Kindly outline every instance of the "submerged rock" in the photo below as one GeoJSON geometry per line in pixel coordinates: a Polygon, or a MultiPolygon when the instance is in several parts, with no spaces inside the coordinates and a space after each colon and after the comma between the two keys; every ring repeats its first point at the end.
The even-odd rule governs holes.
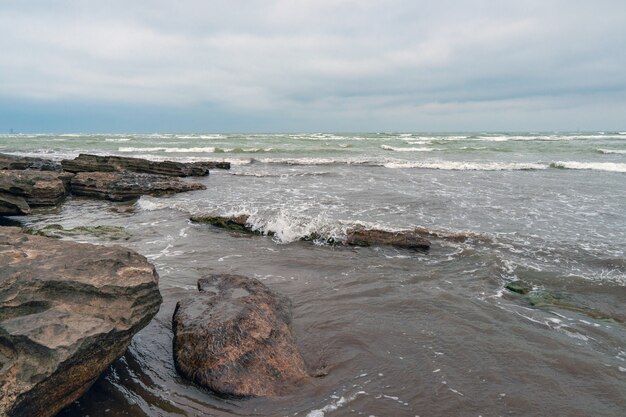
{"type": "Polygon", "coordinates": [[[397,231],[394,232],[374,229],[351,229],[347,231],[346,244],[353,246],[391,245],[399,248],[417,250],[424,250],[430,248],[430,242],[422,236],[420,232],[415,230],[397,231]]]}
{"type": "Polygon", "coordinates": [[[512,292],[514,292],[520,294],[527,294],[532,290],[532,286],[529,284],[525,282],[520,280],[516,280],[508,283],[505,286],[505,288],[512,292]]]}
{"type": "MultiPolygon", "coordinates": [[[[53,206],[58,204],[66,198],[70,190],[70,181],[73,175],[69,173],[27,170],[2,170],[0,173],[0,192],[3,196],[0,199],[5,200],[10,196],[17,197],[24,200],[29,207],[53,206]]],[[[27,214],[30,209],[24,210],[23,203],[20,209],[21,213],[14,214],[27,214]]]]}
{"type": "Polygon", "coordinates": [[[79,226],[71,228],[65,228],[58,224],[50,224],[38,229],[33,229],[28,232],[37,235],[55,238],[60,238],[70,236],[82,236],[86,235],[113,240],[127,240],[131,237],[124,227],[118,226],[103,225],[89,226],[79,226]]]}
{"type": "Polygon", "coordinates": [[[209,175],[209,170],[215,168],[226,169],[230,169],[230,163],[224,162],[196,162],[186,163],[170,161],[152,161],[144,159],[131,157],[109,156],[103,156],[87,154],[81,154],[73,160],[63,160],[61,163],[64,170],[75,173],[82,172],[118,172],[123,171],[179,177],[196,176],[204,176],[209,175]]]}
{"type": "Polygon", "coordinates": [[[135,199],[145,194],[154,195],[162,195],[190,191],[207,189],[204,185],[197,183],[184,182],[178,179],[172,178],[166,176],[127,172],[83,172],[75,175],[71,183],[72,193],[76,195],[110,200],[115,201],[125,201],[135,199]]]}
{"type": "Polygon", "coordinates": [[[304,362],[295,344],[290,325],[291,321],[290,303],[288,299],[272,292],[258,280],[236,275],[212,275],[198,281],[199,294],[193,294],[178,302],[173,316],[174,344],[174,359],[178,372],[183,376],[221,395],[243,397],[274,397],[286,394],[296,386],[309,378],[304,362]]]}
{"type": "Polygon", "coordinates": [[[0,153],[0,170],[24,170],[28,169],[46,171],[61,171],[61,165],[59,162],[42,158],[26,157],[7,154],[0,153]]]}
{"type": "Polygon", "coordinates": [[[251,226],[247,224],[249,216],[245,215],[241,215],[230,217],[197,215],[190,218],[192,222],[208,224],[217,227],[242,232],[257,233],[252,230],[251,226]]]}
{"type": "Polygon", "coordinates": [[[161,298],[158,288],[158,276],[153,266],[142,256],[130,250],[119,247],[109,247],[63,241],[25,234],[18,228],[4,227],[0,229],[0,338],[0,415],[12,417],[31,416],[46,417],[55,415],[62,408],[79,398],[111,363],[124,353],[133,335],[147,324],[159,309],[161,298]]]}

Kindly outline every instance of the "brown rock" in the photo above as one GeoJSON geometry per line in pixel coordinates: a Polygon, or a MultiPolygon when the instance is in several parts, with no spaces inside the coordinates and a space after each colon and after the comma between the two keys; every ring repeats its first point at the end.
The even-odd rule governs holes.
{"type": "Polygon", "coordinates": [[[422,250],[430,248],[430,242],[426,239],[422,237],[422,233],[418,231],[414,230],[398,231],[394,232],[374,229],[351,229],[347,231],[346,244],[354,246],[389,245],[405,249],[422,250]]]}
{"type": "Polygon", "coordinates": [[[140,158],[113,156],[102,156],[87,154],[81,154],[73,160],[63,160],[61,163],[65,171],[77,173],[80,172],[118,172],[125,171],[161,175],[180,177],[195,176],[204,176],[209,175],[209,169],[217,168],[226,169],[230,169],[230,163],[214,162],[198,162],[186,163],[170,161],[152,161],[140,158]]]}
{"type": "Polygon", "coordinates": [[[229,217],[197,215],[190,218],[192,222],[209,224],[219,228],[223,228],[236,231],[243,232],[255,233],[247,223],[249,216],[245,215],[241,215],[229,217]]]}
{"type": "Polygon", "coordinates": [[[159,309],[161,298],[158,288],[158,276],[154,268],[143,256],[124,248],[89,245],[23,234],[17,227],[2,227],[0,231],[0,348],[0,415],[12,417],[34,416],[43,417],[53,416],[62,408],[79,398],[111,363],[124,353],[133,335],[147,324],[159,309]]]}
{"type": "Polygon", "coordinates": [[[191,183],[168,177],[159,175],[146,174],[126,172],[84,172],[76,175],[72,180],[71,185],[73,194],[77,195],[117,201],[125,201],[135,199],[144,194],[155,195],[163,195],[189,191],[207,189],[204,185],[197,183],[191,183]]]}
{"type": "Polygon", "coordinates": [[[69,192],[69,186],[70,180],[73,175],[69,173],[29,170],[2,170],[0,173],[0,193],[10,194],[18,197],[22,197],[30,207],[47,206],[51,206],[56,205],[65,199],[69,192]]]}
{"type": "Polygon", "coordinates": [[[23,170],[27,169],[47,171],[61,171],[61,163],[47,159],[40,158],[26,157],[0,153],[0,170],[23,170]]]}
{"type": "Polygon", "coordinates": [[[24,215],[30,213],[30,208],[26,200],[22,197],[3,192],[0,191],[0,216],[7,215],[24,215]]]}
{"type": "Polygon", "coordinates": [[[263,396],[272,397],[283,395],[309,378],[304,362],[295,344],[290,328],[291,316],[289,300],[272,292],[258,280],[236,275],[212,275],[198,281],[199,294],[194,294],[178,302],[173,318],[174,342],[174,359],[178,372],[183,376],[221,395],[242,397],[251,396],[259,397],[263,396]]]}

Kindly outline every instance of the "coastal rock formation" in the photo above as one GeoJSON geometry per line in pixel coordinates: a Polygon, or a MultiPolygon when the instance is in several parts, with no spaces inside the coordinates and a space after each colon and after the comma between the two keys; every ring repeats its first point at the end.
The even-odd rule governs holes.
{"type": "Polygon", "coordinates": [[[430,248],[430,242],[422,236],[420,232],[415,230],[393,231],[389,231],[373,229],[351,229],[347,231],[346,244],[353,246],[389,245],[400,248],[416,250],[424,250],[430,248]]]}
{"type": "Polygon", "coordinates": [[[147,324],[159,309],[161,298],[158,288],[158,276],[154,268],[143,256],[125,248],[98,246],[62,241],[22,233],[19,228],[3,227],[0,231],[0,341],[0,415],[12,417],[33,416],[43,417],[54,416],[59,410],[79,398],[109,365],[124,353],[133,335],[147,324]]]}
{"type": "MultiPolygon", "coordinates": [[[[349,229],[344,240],[340,240],[335,238],[324,238],[318,234],[314,233],[303,237],[299,240],[306,241],[323,241],[328,244],[335,245],[361,246],[388,245],[404,249],[417,250],[425,250],[430,248],[430,241],[423,236],[428,235],[424,230],[420,229],[397,231],[389,231],[373,229],[358,228],[360,229],[349,229]]],[[[244,214],[236,216],[228,217],[199,215],[191,216],[190,219],[193,222],[209,224],[213,226],[240,232],[259,234],[248,222],[249,216],[244,214]]],[[[270,236],[274,234],[271,231],[266,234],[270,236]]],[[[431,235],[440,237],[442,236],[431,233],[431,235]]],[[[455,235],[452,239],[457,239],[455,235]]]]}
{"type": "Polygon", "coordinates": [[[44,236],[54,238],[60,238],[72,236],[90,236],[110,240],[128,240],[131,236],[124,227],[118,226],[102,225],[78,226],[71,228],[65,228],[58,224],[50,224],[38,229],[29,229],[27,232],[34,235],[44,236]]]}
{"type": "Polygon", "coordinates": [[[28,169],[46,171],[61,171],[61,164],[58,162],[42,158],[27,157],[5,154],[0,153],[0,170],[23,170],[28,169]]]}
{"type": "Polygon", "coordinates": [[[0,191],[0,216],[7,215],[24,215],[30,213],[30,207],[24,198],[19,196],[14,195],[0,191]]]}
{"type": "Polygon", "coordinates": [[[272,292],[258,280],[236,275],[212,275],[198,281],[199,294],[193,294],[178,302],[173,316],[174,344],[174,358],[177,369],[181,375],[221,395],[243,397],[274,397],[286,394],[298,384],[309,378],[304,362],[295,344],[290,328],[291,316],[289,300],[272,292]]]}
{"type": "Polygon", "coordinates": [[[197,183],[191,183],[172,178],[166,176],[127,172],[86,172],[77,174],[72,178],[71,185],[73,194],[77,195],[110,200],[115,201],[125,201],[135,199],[145,194],[154,195],[163,195],[189,191],[207,189],[204,185],[197,183]]]}
{"type": "MultiPolygon", "coordinates": [[[[67,173],[30,170],[2,170],[0,173],[0,195],[3,195],[0,200],[6,200],[8,195],[25,201],[29,207],[50,206],[56,205],[65,199],[69,192],[70,181],[74,174],[67,173]]],[[[29,209],[24,210],[21,206],[19,211],[12,214],[25,214],[29,212],[29,209]]],[[[11,214],[10,211],[4,214],[11,214]]]]}
{"type": "Polygon", "coordinates": [[[230,163],[226,162],[196,162],[186,163],[170,161],[152,161],[140,158],[113,156],[102,156],[87,154],[81,154],[73,160],[65,160],[61,161],[62,166],[65,171],[77,173],[82,172],[114,172],[127,171],[132,172],[179,177],[196,176],[204,176],[209,175],[209,169],[217,168],[224,169],[230,169],[230,163]]]}
{"type": "Polygon", "coordinates": [[[192,222],[203,223],[212,225],[216,227],[227,229],[235,231],[244,232],[255,233],[247,223],[249,216],[243,214],[236,216],[229,217],[215,216],[203,216],[205,215],[192,216],[190,219],[192,222]]]}

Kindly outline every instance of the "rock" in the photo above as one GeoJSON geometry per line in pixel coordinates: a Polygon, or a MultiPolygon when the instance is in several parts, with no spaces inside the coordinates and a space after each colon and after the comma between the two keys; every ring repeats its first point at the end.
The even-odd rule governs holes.
{"type": "Polygon", "coordinates": [[[0,415],[12,417],[23,416],[49,417],[80,397],[109,365],[124,353],[133,335],[147,324],[159,309],[161,298],[158,288],[158,276],[154,267],[142,256],[126,248],[98,246],[63,241],[25,234],[18,228],[4,227],[0,229],[0,341],[0,415]]]}
{"type": "Polygon", "coordinates": [[[411,230],[393,232],[374,229],[351,229],[347,231],[346,244],[353,246],[391,245],[400,248],[418,250],[424,250],[430,248],[430,243],[427,239],[423,238],[420,232],[411,230]]]}
{"type": "Polygon", "coordinates": [[[30,213],[30,207],[24,198],[0,191],[0,216],[11,215],[25,215],[30,213]]]}
{"type": "Polygon", "coordinates": [[[110,240],[128,240],[130,236],[125,227],[104,225],[88,226],[79,226],[71,228],[65,228],[58,224],[50,224],[38,229],[32,229],[28,231],[31,234],[55,238],[59,238],[71,236],[83,236],[87,235],[110,240]]]}
{"type": "Polygon", "coordinates": [[[85,172],[77,174],[72,180],[71,185],[73,194],[77,195],[117,201],[125,201],[135,199],[144,194],[155,195],[163,195],[189,191],[206,189],[205,186],[199,183],[191,183],[172,178],[166,176],[126,172],[85,172]]]}
{"type": "Polygon", "coordinates": [[[512,292],[513,292],[524,295],[529,293],[532,289],[531,285],[525,282],[520,280],[516,280],[508,283],[505,286],[505,288],[512,292]]]}
{"type": "Polygon", "coordinates": [[[193,216],[189,219],[193,222],[208,224],[212,225],[216,227],[223,228],[240,232],[244,232],[255,233],[252,229],[247,223],[250,216],[245,215],[241,215],[230,217],[196,215],[198,216],[193,216]]]}
{"type": "Polygon", "coordinates": [[[49,206],[53,206],[59,204],[69,193],[69,183],[74,174],[59,172],[40,171],[30,170],[2,170],[0,173],[0,193],[8,194],[23,198],[30,207],[49,206]]]}
{"type": "Polygon", "coordinates": [[[230,163],[214,162],[196,162],[186,163],[170,161],[154,161],[138,158],[114,156],[102,156],[86,154],[81,154],[73,160],[65,160],[61,161],[62,166],[65,171],[77,173],[80,172],[119,172],[123,171],[180,177],[195,176],[204,176],[209,175],[209,169],[217,168],[224,169],[230,169],[230,163]]]}
{"type": "Polygon", "coordinates": [[[289,300],[272,292],[258,280],[236,275],[212,275],[198,281],[199,294],[193,294],[178,302],[173,317],[174,343],[174,359],[178,372],[183,376],[220,395],[242,397],[274,397],[286,394],[299,384],[309,379],[304,362],[295,344],[290,328],[291,316],[289,300]]]}
{"type": "Polygon", "coordinates": [[[25,157],[0,153],[0,170],[23,170],[28,169],[46,171],[61,171],[61,165],[59,162],[41,158],[25,157]]]}

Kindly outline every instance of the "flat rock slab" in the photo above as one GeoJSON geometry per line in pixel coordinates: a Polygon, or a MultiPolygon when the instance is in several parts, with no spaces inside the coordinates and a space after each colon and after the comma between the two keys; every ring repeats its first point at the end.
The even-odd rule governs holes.
{"type": "Polygon", "coordinates": [[[59,162],[42,158],[26,157],[0,153],[0,170],[24,170],[26,169],[48,171],[61,171],[61,165],[59,162]]]}
{"type": "Polygon", "coordinates": [[[165,176],[127,172],[87,172],[77,174],[73,177],[71,183],[72,193],[79,196],[84,196],[115,201],[126,201],[135,199],[145,194],[152,195],[163,195],[189,191],[207,189],[204,185],[197,183],[184,182],[178,179],[165,176]]]}
{"type": "Polygon", "coordinates": [[[193,294],[178,302],[173,317],[174,343],[174,359],[178,372],[183,376],[220,395],[240,397],[274,397],[286,394],[299,384],[309,379],[305,364],[296,346],[291,330],[291,309],[289,300],[272,292],[258,280],[236,275],[212,275],[198,281],[199,293],[193,294]]]}
{"type": "Polygon", "coordinates": [[[373,229],[348,229],[345,244],[353,246],[390,245],[398,248],[416,250],[424,250],[430,248],[430,242],[422,236],[421,232],[413,230],[393,231],[389,231],[373,229]]]}
{"type": "MultiPolygon", "coordinates": [[[[69,193],[70,187],[70,181],[74,174],[68,173],[31,170],[0,170],[0,193],[22,198],[27,203],[29,207],[52,206],[56,205],[63,201],[69,193]]],[[[17,214],[25,214],[29,211],[25,213],[14,213],[17,214]]]]}
{"type": "Polygon", "coordinates": [[[65,171],[77,173],[82,172],[118,172],[125,171],[178,177],[197,176],[204,176],[209,175],[209,170],[215,168],[226,169],[230,169],[230,163],[226,162],[196,162],[186,163],[171,161],[153,161],[140,158],[113,156],[105,156],[86,154],[81,154],[73,160],[64,160],[60,163],[65,171]]]}
{"type": "Polygon", "coordinates": [[[159,309],[161,298],[158,288],[158,276],[154,268],[144,257],[129,249],[76,243],[25,234],[17,227],[1,227],[0,235],[0,415],[13,417],[32,416],[44,417],[53,416],[62,408],[79,398],[111,363],[125,352],[133,335],[147,324],[159,309]]]}

